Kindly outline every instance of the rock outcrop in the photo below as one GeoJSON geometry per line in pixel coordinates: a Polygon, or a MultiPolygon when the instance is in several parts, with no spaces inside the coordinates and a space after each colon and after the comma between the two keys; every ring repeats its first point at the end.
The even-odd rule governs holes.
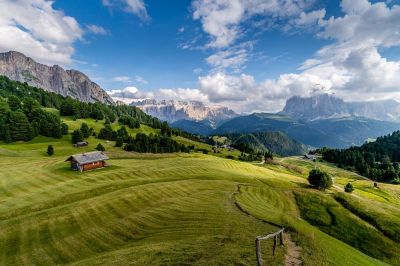
{"type": "Polygon", "coordinates": [[[54,92],[66,96],[70,96],[81,101],[88,102],[96,102],[96,101],[108,104],[112,104],[114,103],[112,99],[100,86],[93,82],[84,74],[75,70],[65,70],[61,67],[57,65],[49,66],[39,63],[21,53],[13,51],[4,53],[0,53],[0,75],[4,75],[13,80],[23,82],[27,82],[29,85],[41,88],[47,91],[54,92]]]}
{"type": "Polygon", "coordinates": [[[303,97],[295,96],[287,100],[285,107],[280,113],[281,114],[302,120],[309,121],[337,118],[350,117],[363,117],[377,120],[399,122],[400,120],[400,103],[394,100],[369,101],[361,102],[346,102],[341,99],[331,95],[325,94],[321,94],[310,97],[303,97]]]}
{"type": "Polygon", "coordinates": [[[205,105],[201,102],[195,101],[180,101],[166,100],[158,101],[151,99],[142,100],[130,104],[136,106],[148,114],[158,118],[164,121],[171,123],[181,120],[186,120],[201,121],[206,120],[213,124],[217,125],[226,120],[238,116],[235,112],[231,110],[226,107],[210,107],[205,105]]]}

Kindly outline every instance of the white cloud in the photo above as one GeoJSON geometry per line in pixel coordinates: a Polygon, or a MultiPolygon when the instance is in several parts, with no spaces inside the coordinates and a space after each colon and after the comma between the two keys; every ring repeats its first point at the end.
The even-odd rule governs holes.
{"type": "Polygon", "coordinates": [[[348,99],[355,99],[361,95],[365,97],[379,97],[392,95],[398,97],[398,92],[400,81],[400,61],[391,61],[380,54],[380,48],[400,47],[400,8],[397,4],[390,7],[382,1],[373,4],[366,0],[343,0],[340,5],[345,15],[341,17],[332,17],[322,23],[323,29],[316,35],[320,38],[333,39],[333,43],[320,49],[314,58],[307,60],[300,69],[306,73],[316,75],[331,81],[336,93],[348,99]]]}
{"type": "Polygon", "coordinates": [[[142,84],[148,84],[148,81],[142,77],[138,75],[135,76],[135,81],[142,84]]]}
{"type": "MultiPolygon", "coordinates": [[[[213,72],[232,69],[235,72],[240,71],[247,61],[252,49],[252,45],[245,47],[243,39],[250,32],[252,28],[257,28],[257,31],[264,31],[270,28],[279,27],[284,31],[288,31],[294,28],[308,30],[314,27],[320,23],[325,15],[325,9],[307,12],[313,5],[315,1],[297,0],[195,0],[192,2],[193,14],[193,19],[200,21],[204,32],[210,37],[205,47],[217,50],[205,60],[213,68],[213,72]]],[[[187,49],[195,44],[188,42],[182,48],[187,49]]],[[[254,39],[249,42],[254,44],[254,39]]],[[[255,36],[250,36],[251,40],[255,36]]]]}
{"type": "Polygon", "coordinates": [[[132,78],[128,76],[117,76],[113,78],[112,77],[112,81],[118,82],[131,83],[135,82],[143,84],[148,84],[148,81],[142,77],[138,75],[137,75],[132,78]]]}
{"type": "Polygon", "coordinates": [[[102,0],[103,5],[112,8],[119,8],[128,13],[131,13],[136,15],[143,21],[148,21],[150,18],[147,11],[146,6],[143,0],[102,0]]]}
{"type": "Polygon", "coordinates": [[[131,86],[127,87],[123,88],[125,89],[116,89],[106,92],[116,101],[121,101],[127,104],[129,104],[135,99],[139,99],[152,98],[153,96],[150,92],[149,94],[141,93],[138,88],[131,86]]]}
{"type": "Polygon", "coordinates": [[[82,38],[83,31],[77,21],[73,18],[64,14],[63,12],[53,9],[53,2],[42,0],[4,0],[0,2],[0,34],[1,38],[0,47],[2,51],[16,50],[25,54],[41,62],[49,64],[54,64],[67,65],[72,63],[71,57],[74,52],[73,43],[82,38]]]}
{"type": "Polygon", "coordinates": [[[101,26],[90,24],[91,25],[87,25],[86,28],[92,33],[100,35],[107,35],[108,33],[108,31],[101,26]]]}
{"type": "Polygon", "coordinates": [[[130,77],[126,76],[118,76],[111,79],[116,82],[124,82],[128,83],[132,82],[132,79],[130,77]]]}

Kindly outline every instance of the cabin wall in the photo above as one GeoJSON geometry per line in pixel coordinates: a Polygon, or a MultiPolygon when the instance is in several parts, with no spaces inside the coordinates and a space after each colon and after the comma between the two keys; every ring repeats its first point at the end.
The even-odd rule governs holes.
{"type": "Polygon", "coordinates": [[[91,170],[94,169],[101,168],[105,166],[105,162],[104,161],[101,161],[97,162],[85,164],[81,167],[83,167],[83,171],[91,170]]]}

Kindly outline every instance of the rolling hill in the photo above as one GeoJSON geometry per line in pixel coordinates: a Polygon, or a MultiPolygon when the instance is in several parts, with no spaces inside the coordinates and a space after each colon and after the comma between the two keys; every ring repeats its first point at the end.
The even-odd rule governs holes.
{"type": "MultiPolygon", "coordinates": [[[[2,136],[8,143],[0,142],[0,265],[182,265],[252,265],[256,264],[254,242],[255,236],[264,235],[285,227],[285,246],[277,248],[276,255],[272,254],[271,243],[263,243],[262,257],[272,265],[289,265],[293,260],[306,265],[400,265],[400,243],[398,237],[400,230],[400,187],[390,184],[380,184],[377,190],[371,181],[327,163],[307,161],[297,157],[282,157],[269,164],[242,162],[237,160],[240,151],[224,149],[219,153],[211,153],[212,146],[197,141],[194,136],[173,130],[165,124],[133,107],[108,106],[97,103],[83,103],[0,78],[0,112],[6,114],[6,120],[2,115],[2,136]],[[162,134],[167,140],[194,147],[188,152],[152,153],[128,152],[117,146],[117,138],[98,139],[102,130],[109,126],[111,132],[118,132],[125,124],[129,139],[162,134]],[[109,158],[108,167],[85,172],[72,171],[66,159],[73,154],[93,151],[100,143],[109,158]],[[307,175],[316,166],[333,175],[334,186],[324,193],[308,186],[307,175]],[[89,144],[81,148],[73,147],[70,134],[81,128],[84,122],[96,133],[85,138],[89,144]],[[351,194],[345,194],[342,187],[350,181],[356,190],[351,194]],[[59,135],[47,129],[59,130],[64,123],[68,130],[59,135]],[[45,152],[50,144],[54,147],[54,155],[50,156],[45,152]],[[43,115],[45,119],[38,121],[33,114],[43,115]],[[16,138],[30,132],[29,139],[16,138]]],[[[282,116],[262,115],[254,118],[261,129],[265,118],[283,130],[288,124],[302,125],[282,116]]],[[[273,138],[277,144],[288,138],[281,133],[251,134],[260,143],[273,138]]],[[[275,147],[284,150],[288,147],[284,145],[275,147]]]]}
{"type": "MultiPolygon", "coordinates": [[[[144,265],[229,265],[234,264],[255,265],[254,237],[278,230],[277,225],[286,227],[292,239],[301,249],[298,259],[309,265],[382,265],[399,263],[399,243],[383,233],[380,226],[395,229],[399,225],[398,212],[400,190],[397,186],[381,184],[379,191],[374,190],[371,183],[349,172],[321,163],[320,167],[335,176],[335,185],[327,194],[308,188],[306,177],[308,170],[314,167],[312,163],[291,157],[281,159],[279,163],[268,165],[255,165],[199,153],[143,154],[127,152],[115,147],[113,142],[89,138],[89,146],[78,149],[72,147],[68,137],[58,139],[38,137],[31,141],[11,144],[0,144],[0,202],[0,242],[3,247],[0,251],[0,265],[47,265],[62,264],[85,265],[123,264],[144,265]],[[110,158],[111,167],[83,173],[71,171],[65,160],[70,154],[93,150],[98,142],[103,143],[110,158]],[[342,197],[358,211],[379,217],[383,212],[390,220],[375,220],[371,223],[358,218],[357,214],[338,203],[334,197],[342,197]],[[303,211],[304,206],[318,212],[325,210],[339,221],[338,226],[332,227],[315,220],[311,214],[303,211]],[[355,188],[354,195],[343,195],[342,186],[351,181],[355,188]],[[48,144],[54,145],[55,153],[51,158],[45,152],[48,144]],[[311,195],[320,204],[315,206],[311,195]]],[[[278,248],[274,257],[267,244],[263,244],[263,259],[275,265],[284,263],[285,248],[278,248]]],[[[80,126],[77,121],[67,121],[73,130],[80,126]]],[[[96,127],[103,125],[101,121],[86,121],[96,127]]]]}
{"type": "Polygon", "coordinates": [[[247,133],[274,131],[280,131],[285,133],[290,137],[302,143],[315,147],[324,147],[343,148],[363,144],[368,138],[376,138],[400,129],[400,124],[392,122],[374,120],[365,118],[352,117],[332,119],[319,120],[308,122],[297,120],[287,116],[274,114],[259,113],[235,118],[223,124],[212,133],[216,134],[247,133]]]}
{"type": "Polygon", "coordinates": [[[301,155],[307,152],[307,148],[302,144],[290,138],[285,134],[281,132],[256,132],[258,133],[238,134],[229,134],[225,136],[231,141],[233,146],[242,144],[247,146],[251,148],[255,151],[265,153],[263,152],[269,151],[280,156],[286,156],[301,155]]]}

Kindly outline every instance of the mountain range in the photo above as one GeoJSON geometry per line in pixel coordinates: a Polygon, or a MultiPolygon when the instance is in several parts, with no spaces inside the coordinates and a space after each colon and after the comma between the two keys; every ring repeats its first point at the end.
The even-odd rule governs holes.
{"type": "Polygon", "coordinates": [[[256,113],[249,115],[238,116],[225,121],[216,128],[209,126],[206,121],[196,121],[182,120],[172,123],[173,126],[192,133],[205,135],[264,132],[275,131],[280,131],[285,133],[290,137],[297,141],[313,147],[323,147],[344,148],[362,144],[367,141],[400,129],[400,123],[398,123],[400,115],[400,103],[393,100],[369,102],[344,102],[343,100],[328,94],[322,94],[307,98],[299,97],[293,97],[288,100],[286,105],[282,111],[276,114],[262,113],[256,113]]]}
{"type": "Polygon", "coordinates": [[[0,53],[0,75],[4,75],[13,80],[27,83],[32,86],[41,88],[47,91],[52,92],[66,96],[70,96],[81,101],[88,102],[94,102],[98,101],[104,103],[111,104],[115,103],[110,96],[97,84],[93,82],[84,74],[76,70],[65,70],[61,67],[57,65],[49,66],[39,63],[21,53],[13,51],[4,53],[0,53]]]}
{"type": "MultiPolygon", "coordinates": [[[[132,104],[150,115],[168,122],[173,126],[195,134],[207,135],[214,134],[251,133],[277,131],[283,132],[296,141],[315,147],[324,147],[343,148],[364,143],[368,139],[387,134],[400,129],[400,103],[394,100],[355,102],[346,102],[339,98],[326,94],[320,94],[310,97],[302,97],[296,96],[289,99],[282,111],[276,114],[256,113],[249,115],[239,115],[227,107],[211,107],[197,101],[181,101],[148,99],[136,101],[132,104]]],[[[43,65],[18,52],[12,52],[0,53],[0,74],[17,81],[25,82],[32,86],[37,87],[66,96],[70,96],[83,102],[100,102],[108,104],[114,104],[113,100],[100,86],[93,82],[84,74],[75,70],[65,70],[61,67],[56,65],[52,66],[43,65]]]]}
{"type": "Polygon", "coordinates": [[[363,117],[371,119],[386,121],[391,121],[400,122],[400,103],[394,100],[369,101],[359,102],[346,102],[339,98],[328,94],[321,94],[310,97],[303,97],[295,96],[289,99],[280,114],[286,115],[295,118],[308,121],[337,118],[352,117],[363,117]]]}
{"type": "Polygon", "coordinates": [[[203,121],[210,127],[214,128],[223,122],[234,117],[238,116],[235,112],[225,107],[213,107],[207,106],[201,102],[197,101],[185,101],[163,100],[159,101],[152,99],[141,100],[132,102],[131,105],[136,106],[148,114],[156,117],[164,121],[171,123],[184,120],[197,121],[203,121]]]}

